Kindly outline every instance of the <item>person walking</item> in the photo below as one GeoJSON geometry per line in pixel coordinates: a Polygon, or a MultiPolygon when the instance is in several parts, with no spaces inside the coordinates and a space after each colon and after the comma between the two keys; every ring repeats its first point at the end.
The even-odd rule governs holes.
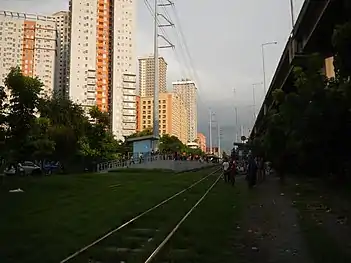
{"type": "Polygon", "coordinates": [[[227,182],[229,181],[229,163],[227,159],[225,159],[222,164],[223,171],[224,181],[227,182]]]}
{"type": "Polygon", "coordinates": [[[256,185],[257,179],[257,169],[258,171],[257,163],[254,157],[252,155],[249,157],[248,168],[248,182],[249,188],[251,188],[256,185]]]}
{"type": "Polygon", "coordinates": [[[230,164],[229,169],[229,181],[232,185],[233,186],[235,185],[236,169],[237,169],[236,164],[236,162],[234,158],[233,158],[230,164]]]}

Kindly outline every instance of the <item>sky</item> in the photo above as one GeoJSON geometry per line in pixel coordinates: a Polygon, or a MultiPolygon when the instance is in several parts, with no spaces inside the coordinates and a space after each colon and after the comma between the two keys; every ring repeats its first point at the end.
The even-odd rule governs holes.
{"type": "MultiPolygon", "coordinates": [[[[198,110],[199,119],[198,130],[208,136],[209,108],[215,113],[214,119],[223,127],[222,134],[225,149],[230,148],[235,137],[235,127],[236,121],[235,106],[238,112],[238,126],[243,126],[246,134],[252,126],[254,117],[253,83],[263,83],[263,78],[261,44],[268,42],[278,41],[276,45],[265,46],[264,52],[266,68],[267,88],[274,74],[277,65],[291,30],[290,0],[173,0],[175,6],[167,8],[167,14],[164,9],[159,10],[174,23],[174,27],[165,28],[167,36],[175,47],[174,49],[163,49],[159,52],[166,60],[168,64],[168,86],[171,90],[171,82],[183,78],[189,78],[194,79],[198,86],[199,101],[198,110]]],[[[68,10],[68,0],[0,0],[0,9],[6,10],[44,14],[50,14],[62,10],[68,10]]],[[[138,57],[153,53],[153,24],[152,17],[143,0],[137,0],[137,30],[136,41],[138,57]]],[[[262,102],[264,93],[263,84],[258,84],[255,89],[255,103],[257,113],[262,102]]],[[[303,0],[294,0],[294,14],[296,18],[303,4],[303,0]]],[[[166,44],[160,39],[160,45],[166,44]]],[[[149,0],[152,6],[154,0],[149,0]]],[[[213,133],[218,134],[214,129],[213,133]]],[[[215,136],[214,140],[219,139],[215,136]]]]}

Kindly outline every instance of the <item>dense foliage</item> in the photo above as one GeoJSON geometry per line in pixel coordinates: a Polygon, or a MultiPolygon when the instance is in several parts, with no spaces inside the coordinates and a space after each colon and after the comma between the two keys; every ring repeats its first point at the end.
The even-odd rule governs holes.
{"type": "MultiPolygon", "coordinates": [[[[205,153],[200,150],[202,149],[192,149],[190,148],[186,145],[181,142],[178,137],[172,135],[166,134],[165,134],[160,138],[159,145],[159,151],[162,153],[185,153],[189,155],[196,155],[203,156],[205,153]]],[[[151,135],[153,134],[153,130],[152,128],[148,128],[144,130],[143,130],[132,135],[128,138],[141,137],[151,135]]]]}
{"type": "MultiPolygon", "coordinates": [[[[86,111],[80,106],[67,99],[55,97],[49,98],[43,98],[43,83],[37,78],[24,76],[19,68],[13,68],[4,81],[6,87],[0,87],[0,155],[4,164],[27,160],[38,161],[59,161],[66,170],[78,170],[95,167],[96,163],[119,158],[133,151],[131,145],[115,139],[109,129],[109,113],[101,112],[97,107],[93,107],[86,111]]],[[[160,148],[165,151],[173,151],[188,150],[177,137],[165,135],[160,139],[160,148]]],[[[153,130],[147,130],[132,135],[131,137],[137,137],[151,134],[153,130]]]]}
{"type": "Polygon", "coordinates": [[[324,73],[321,69],[324,61],[321,56],[315,55],[311,56],[304,67],[298,67],[294,69],[295,87],[290,91],[276,90],[273,94],[276,106],[270,109],[265,117],[263,132],[259,133],[251,142],[258,154],[265,155],[273,164],[277,171],[281,174],[289,172],[318,176],[332,176],[345,179],[349,175],[351,168],[351,157],[350,153],[351,143],[351,22],[335,29],[332,41],[334,48],[334,64],[336,74],[335,78],[327,79],[324,73]]]}

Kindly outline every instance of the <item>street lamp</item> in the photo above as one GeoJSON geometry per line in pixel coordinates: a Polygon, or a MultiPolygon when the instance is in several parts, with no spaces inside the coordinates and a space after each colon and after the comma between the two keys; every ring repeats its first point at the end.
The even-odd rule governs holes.
{"type": "Polygon", "coordinates": [[[253,95],[252,93],[253,97],[253,108],[254,113],[253,115],[255,121],[256,118],[256,101],[255,96],[256,98],[255,93],[255,88],[257,85],[261,85],[264,83],[260,82],[258,83],[256,83],[252,84],[252,89],[253,95]]]}
{"type": "Polygon", "coordinates": [[[234,106],[235,114],[235,127],[236,137],[238,134],[238,108],[236,104],[236,90],[234,87],[233,92],[234,96],[234,100],[235,108],[234,106]]]}
{"type": "Polygon", "coordinates": [[[273,41],[275,42],[269,42],[261,44],[262,59],[263,69],[263,75],[264,83],[263,81],[264,87],[264,97],[266,94],[266,75],[265,64],[264,47],[270,45],[275,45],[279,42],[273,41]]]}

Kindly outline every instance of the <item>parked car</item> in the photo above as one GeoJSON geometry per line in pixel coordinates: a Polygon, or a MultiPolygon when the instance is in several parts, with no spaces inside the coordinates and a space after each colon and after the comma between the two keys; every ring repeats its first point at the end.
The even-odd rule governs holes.
{"type": "MultiPolygon", "coordinates": [[[[17,173],[20,175],[24,176],[33,175],[37,175],[41,174],[41,168],[37,165],[32,162],[28,161],[25,161],[25,162],[17,164],[17,173]]],[[[4,170],[4,174],[7,175],[16,175],[16,169],[15,165],[11,165],[6,169],[4,170]]]]}
{"type": "Polygon", "coordinates": [[[12,165],[8,167],[4,170],[4,174],[10,176],[16,175],[16,169],[14,165],[12,165]]]}

